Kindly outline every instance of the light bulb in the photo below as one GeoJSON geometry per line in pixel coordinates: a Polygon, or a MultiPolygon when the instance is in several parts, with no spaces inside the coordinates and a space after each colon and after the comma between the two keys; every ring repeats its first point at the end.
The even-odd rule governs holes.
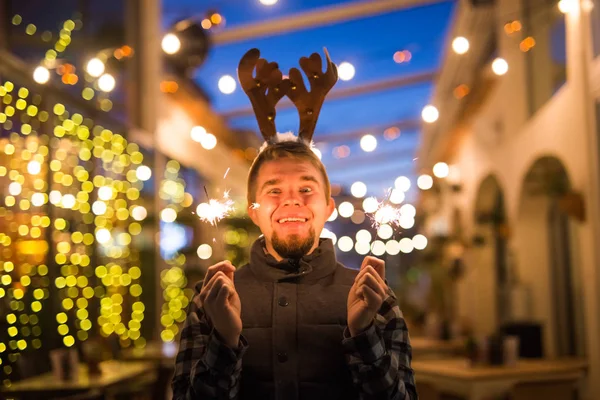
{"type": "Polygon", "coordinates": [[[177,53],[180,49],[181,47],[181,43],[179,39],[176,35],[172,33],[167,33],[163,38],[161,44],[163,51],[168,54],[173,54],[177,53]]]}
{"type": "Polygon", "coordinates": [[[89,60],[86,66],[86,71],[87,71],[89,75],[96,78],[100,76],[104,73],[105,69],[105,65],[100,59],[96,58],[91,58],[93,59],[89,60]]]}
{"type": "Polygon", "coordinates": [[[452,43],[452,47],[455,52],[456,53],[460,55],[464,54],[469,50],[470,44],[469,46],[469,41],[464,37],[459,36],[454,39],[452,43]]]}
{"type": "Polygon", "coordinates": [[[422,113],[422,119],[427,123],[432,123],[438,120],[439,116],[439,112],[435,106],[431,105],[428,105],[423,108],[422,113]]]}

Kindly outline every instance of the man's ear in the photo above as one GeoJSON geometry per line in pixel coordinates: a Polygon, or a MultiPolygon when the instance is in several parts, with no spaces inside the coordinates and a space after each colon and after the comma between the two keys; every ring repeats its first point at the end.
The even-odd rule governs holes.
{"type": "Polygon", "coordinates": [[[256,226],[259,226],[258,223],[257,209],[250,204],[248,207],[248,214],[252,221],[256,226]]]}
{"type": "Polygon", "coordinates": [[[329,219],[329,218],[335,209],[336,206],[335,201],[331,196],[329,199],[329,202],[327,206],[328,215],[327,219],[329,219]]]}

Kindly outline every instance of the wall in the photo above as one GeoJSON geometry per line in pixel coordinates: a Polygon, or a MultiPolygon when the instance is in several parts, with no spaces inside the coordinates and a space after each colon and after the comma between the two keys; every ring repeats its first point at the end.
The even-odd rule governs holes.
{"type": "Polygon", "coordinates": [[[219,132],[226,129],[215,117],[210,117],[207,112],[203,115],[189,115],[183,107],[171,99],[165,96],[163,100],[163,107],[162,118],[158,121],[157,132],[157,145],[167,156],[174,157],[183,164],[197,169],[211,183],[211,197],[214,192],[222,193],[222,190],[231,190],[231,197],[241,198],[241,204],[245,204],[246,180],[249,166],[248,162],[232,156],[231,149],[219,141],[219,132]],[[206,150],[198,143],[192,140],[190,135],[191,128],[196,125],[203,125],[209,132],[213,132],[218,139],[217,146],[211,150],[206,150]],[[223,178],[228,168],[230,169],[225,180],[223,178]]]}
{"type": "MultiPolygon", "coordinates": [[[[552,314],[550,310],[549,274],[547,240],[541,224],[544,212],[543,204],[523,202],[522,189],[524,178],[535,160],[547,154],[558,158],[564,166],[574,189],[582,193],[588,210],[588,218],[584,223],[573,222],[574,248],[575,271],[581,279],[583,301],[576,305],[585,311],[585,346],[590,368],[588,372],[590,390],[586,398],[600,398],[600,347],[597,339],[600,313],[600,297],[598,254],[598,183],[590,146],[590,136],[596,132],[590,109],[593,100],[589,94],[590,87],[598,87],[598,83],[588,83],[589,58],[586,47],[590,43],[585,28],[589,21],[577,11],[567,17],[567,83],[527,121],[524,100],[524,57],[506,35],[498,37],[500,53],[510,64],[509,74],[499,78],[500,82],[481,113],[474,122],[470,132],[452,161],[461,171],[463,190],[454,200],[463,211],[465,229],[469,238],[476,230],[473,218],[477,195],[481,181],[490,174],[496,175],[504,193],[509,224],[514,231],[509,244],[516,250],[517,268],[523,280],[531,286],[533,301],[533,318],[544,322],[547,328],[544,340],[549,354],[553,354],[552,314]]],[[[494,312],[494,304],[490,298],[483,297],[472,289],[488,281],[489,260],[475,251],[467,257],[467,275],[459,286],[459,312],[477,316],[476,328],[480,332],[488,332],[491,323],[482,308],[494,312]],[[473,301],[486,301],[486,305],[473,305],[473,301]]],[[[515,8],[515,0],[499,1],[500,16],[515,8]]],[[[501,27],[505,21],[498,21],[501,27]]]]}

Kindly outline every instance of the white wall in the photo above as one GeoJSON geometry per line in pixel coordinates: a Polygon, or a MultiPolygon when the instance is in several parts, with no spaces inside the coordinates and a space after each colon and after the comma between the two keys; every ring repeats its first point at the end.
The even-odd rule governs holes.
{"type": "MultiPolygon", "coordinates": [[[[587,17],[576,12],[567,17],[568,81],[533,117],[527,120],[524,100],[524,56],[506,35],[500,35],[499,51],[510,64],[509,74],[499,78],[499,84],[473,125],[471,131],[451,162],[461,170],[463,191],[452,199],[463,211],[465,229],[469,238],[475,233],[474,214],[476,199],[481,181],[490,174],[496,176],[504,193],[509,225],[514,231],[509,243],[516,251],[520,276],[532,289],[533,305],[532,318],[545,324],[545,346],[550,355],[554,353],[550,290],[547,233],[542,223],[545,219],[545,207],[539,198],[535,202],[523,201],[522,190],[524,178],[535,160],[546,155],[554,156],[562,162],[574,190],[581,192],[585,200],[589,219],[582,223],[574,222],[574,256],[576,272],[579,276],[583,291],[582,300],[576,307],[584,310],[586,328],[585,337],[589,369],[590,392],[587,398],[600,398],[600,345],[598,340],[600,309],[599,267],[596,262],[600,240],[594,235],[598,210],[597,182],[593,180],[595,172],[590,169],[594,164],[590,158],[590,135],[595,134],[594,120],[591,115],[589,87],[598,87],[598,83],[590,84],[587,77],[589,67],[586,46],[589,42],[586,32],[587,17]],[[493,128],[501,121],[505,131],[498,132],[493,128]]],[[[459,288],[458,311],[477,316],[476,329],[481,333],[490,329],[490,320],[483,308],[495,313],[493,299],[479,294],[488,283],[489,277],[485,271],[492,269],[489,258],[475,250],[467,258],[467,272],[459,288]],[[482,301],[486,304],[472,304],[482,301]]],[[[517,0],[504,0],[499,2],[499,16],[514,8],[517,0]]]]}

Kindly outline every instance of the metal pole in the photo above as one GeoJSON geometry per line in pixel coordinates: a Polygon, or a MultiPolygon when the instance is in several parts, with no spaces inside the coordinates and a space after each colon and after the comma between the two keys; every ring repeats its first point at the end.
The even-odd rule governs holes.
{"type": "Polygon", "coordinates": [[[295,14],[291,16],[269,21],[262,21],[237,27],[219,32],[215,32],[211,39],[215,45],[220,45],[251,40],[264,37],[279,35],[295,31],[329,25],[355,19],[371,17],[405,9],[425,6],[442,2],[448,0],[363,0],[347,4],[322,7],[303,13],[295,14]]]}

